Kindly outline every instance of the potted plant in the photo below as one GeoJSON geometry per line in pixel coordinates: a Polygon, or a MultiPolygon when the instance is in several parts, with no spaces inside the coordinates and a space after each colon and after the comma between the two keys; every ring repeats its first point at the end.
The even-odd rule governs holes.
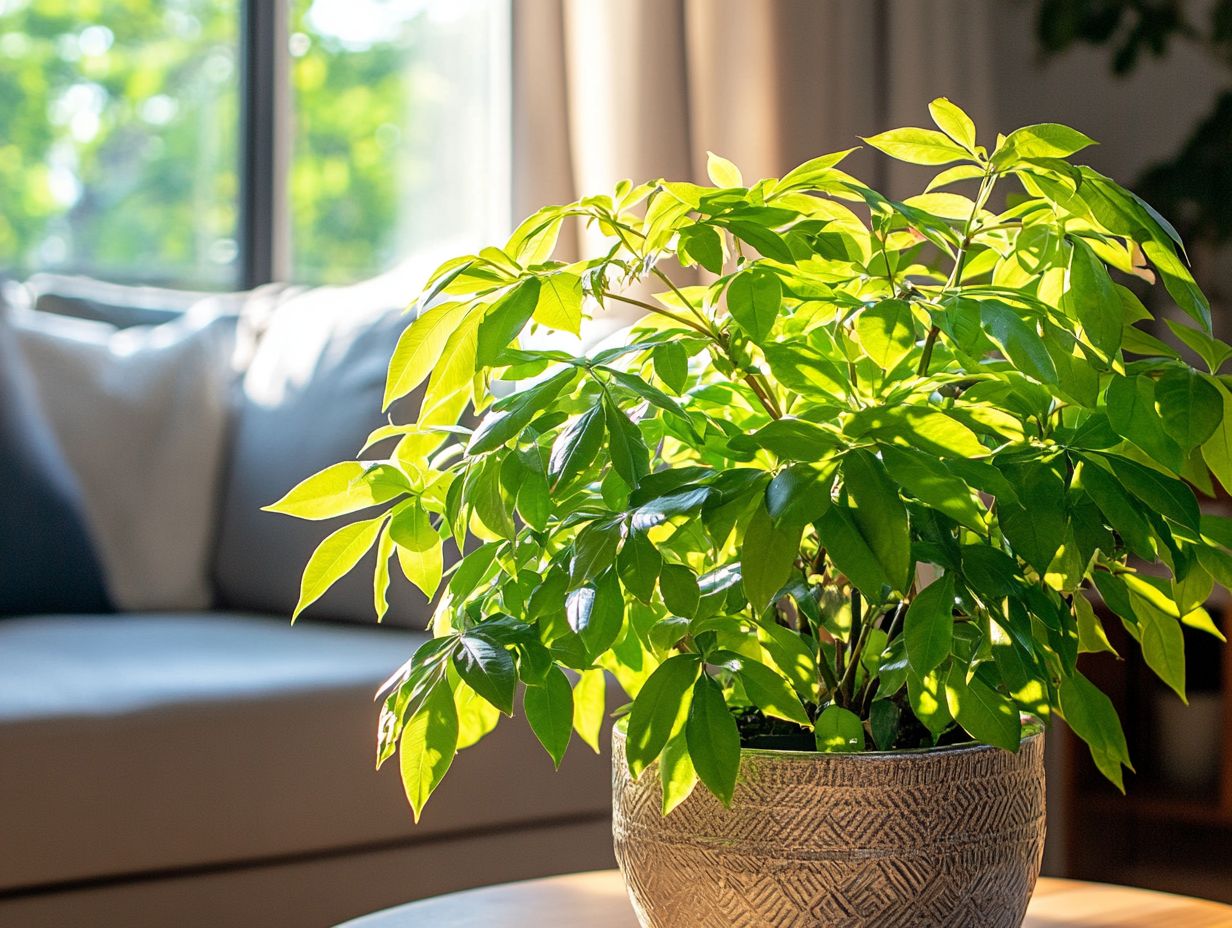
{"type": "Polygon", "coordinates": [[[1019,926],[1038,872],[1044,825],[1041,723],[1058,714],[1089,745],[1098,768],[1119,787],[1130,760],[1114,706],[1076,667],[1079,653],[1109,648],[1101,623],[1104,606],[1124,623],[1158,676],[1184,697],[1183,624],[1218,633],[1202,606],[1214,583],[1232,583],[1232,522],[1201,513],[1194,491],[1232,485],[1232,399],[1219,369],[1232,350],[1210,335],[1210,307],[1188,272],[1176,233],[1151,207],[1094,170],[1067,161],[1092,140],[1059,124],[1028,126],[983,147],[962,110],[942,98],[930,106],[938,129],[900,128],[865,140],[888,156],[941,169],[922,195],[895,202],[839,169],[849,151],[818,157],[780,178],[747,183],[733,164],[712,154],[709,186],[658,180],[538,211],[504,245],[444,263],[432,277],[390,363],[386,404],[424,387],[416,421],[379,428],[369,442],[393,442],[387,460],[339,463],[299,485],[272,509],[321,519],[381,504],[385,510],[330,534],[303,573],[302,609],[376,546],[375,607],[383,612],[391,560],[436,603],[431,638],[390,681],[380,720],[379,760],[399,752],[402,777],[416,817],[460,749],[520,708],[558,765],[574,732],[597,750],[610,672],[629,695],[615,733],[615,847],[644,926],[767,924],[1019,926]],[[538,328],[577,334],[587,312],[630,303],[647,314],[620,344],[587,354],[531,346],[525,336],[538,328]],[[1159,279],[1188,320],[1167,324],[1204,370],[1150,332],[1151,318],[1129,285],[1159,279]],[[568,263],[551,257],[564,222],[581,221],[608,244],[599,257],[568,263]],[[466,552],[442,580],[443,546],[466,552]]]}

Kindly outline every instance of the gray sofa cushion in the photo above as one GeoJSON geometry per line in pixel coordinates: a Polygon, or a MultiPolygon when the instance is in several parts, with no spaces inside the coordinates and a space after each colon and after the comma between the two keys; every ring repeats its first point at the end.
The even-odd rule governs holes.
{"type": "Polygon", "coordinates": [[[0,616],[22,613],[58,611],[103,612],[111,610],[102,574],[85,521],[80,489],[38,404],[32,380],[24,362],[15,333],[0,308],[0,566],[0,616]]]}
{"type": "MultiPolygon", "coordinates": [[[[304,478],[329,465],[356,457],[369,432],[386,422],[381,407],[386,370],[396,342],[411,318],[402,309],[416,292],[418,280],[407,275],[389,275],[356,286],[314,289],[282,302],[272,314],[244,378],[231,444],[214,572],[217,593],[226,607],[290,615],[297,601],[302,570],[315,547],[329,533],[364,514],[320,522],[305,522],[283,515],[260,511],[304,478]]],[[[375,618],[372,587],[375,553],[371,552],[353,572],[304,613],[304,617],[372,623],[375,618]]],[[[425,627],[427,601],[394,570],[388,623],[425,627]]],[[[405,405],[396,414],[407,418],[405,405]]]]}
{"type": "MultiPolygon", "coordinates": [[[[394,763],[375,773],[376,688],[424,638],[420,632],[321,624],[290,627],[285,618],[216,613],[204,614],[15,618],[0,622],[0,794],[6,799],[0,837],[0,891],[93,878],[274,859],[556,820],[602,816],[611,803],[608,763],[575,741],[559,776],[521,719],[506,720],[489,739],[463,753],[417,826],[412,824],[394,763]]],[[[406,897],[414,896],[415,873],[406,873],[406,897]]]]}

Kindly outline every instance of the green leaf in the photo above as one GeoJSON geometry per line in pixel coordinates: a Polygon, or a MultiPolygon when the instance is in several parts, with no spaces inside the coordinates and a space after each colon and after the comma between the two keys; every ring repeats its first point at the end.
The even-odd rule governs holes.
{"type": "Polygon", "coordinates": [[[700,598],[700,590],[696,576],[690,568],[681,564],[663,564],[660,571],[659,582],[660,592],[669,611],[675,615],[690,618],[696,615],[700,598]]]}
{"type": "Polygon", "coordinates": [[[382,408],[387,409],[397,399],[409,393],[426,379],[442,356],[447,342],[469,311],[469,304],[457,302],[441,304],[421,313],[400,336],[389,364],[382,408]]]}
{"type": "Polygon", "coordinates": [[[1051,384],[1059,383],[1055,364],[1042,339],[1033,325],[1028,325],[1012,307],[993,301],[985,301],[980,304],[981,314],[987,332],[1000,347],[1015,368],[1042,383],[1051,384]]]}
{"type": "Polygon", "coordinates": [[[1105,455],[1116,477],[1127,490],[1148,506],[1150,511],[1158,513],[1194,531],[1200,531],[1200,513],[1196,498],[1191,488],[1183,482],[1133,461],[1114,455],[1105,455]]]}
{"type": "Polygon", "coordinates": [[[494,303],[484,314],[478,328],[476,362],[478,366],[485,367],[492,365],[504,349],[510,345],[531,318],[539,302],[541,286],[539,278],[529,277],[494,303]]]}
{"type": "Polygon", "coordinates": [[[685,727],[685,733],[689,756],[702,783],[726,805],[730,804],[739,769],[740,759],[740,736],[735,719],[729,711],[721,689],[711,678],[703,674],[694,685],[692,702],[685,727]]]}
{"type": "Polygon", "coordinates": [[[779,235],[767,228],[754,222],[730,220],[725,223],[735,236],[755,249],[764,257],[784,263],[793,263],[793,256],[789,247],[779,235]]]}
{"type": "Polygon", "coordinates": [[[600,740],[603,724],[607,715],[607,688],[605,671],[597,668],[584,671],[579,674],[578,680],[573,689],[573,703],[572,726],[579,736],[596,754],[601,750],[600,740]]]}
{"type": "Polygon", "coordinates": [[[524,691],[523,705],[527,721],[538,740],[552,758],[555,767],[559,768],[572,734],[574,711],[574,695],[568,679],[559,667],[551,666],[542,685],[528,685],[524,691]]]}
{"type": "Polygon", "coordinates": [[[701,669],[698,658],[694,655],[677,654],[667,659],[646,680],[633,703],[629,716],[626,744],[626,757],[632,775],[637,778],[661,753],[701,669]]]}
{"type": "Polygon", "coordinates": [[[404,490],[392,484],[363,481],[365,474],[371,465],[356,461],[332,465],[300,482],[276,503],[263,507],[263,511],[275,512],[311,520],[322,520],[362,510],[393,499],[403,494],[404,490]]]}
{"type": "Polygon", "coordinates": [[[1119,717],[1110,699],[1081,674],[1077,673],[1062,680],[1059,694],[1061,714],[1074,733],[1087,743],[1096,766],[1118,789],[1124,792],[1122,767],[1132,770],[1128,748],[1119,717]]]}
{"type": "Polygon", "coordinates": [[[489,638],[477,632],[469,632],[459,637],[454,664],[461,678],[482,697],[506,715],[512,715],[514,693],[517,680],[517,674],[513,656],[506,649],[489,638]]]}
{"type": "Polygon", "coordinates": [[[732,277],[727,292],[727,306],[733,318],[755,343],[761,344],[767,340],[778,317],[782,302],[782,289],[777,275],[763,268],[755,266],[732,277]]]}
{"type": "Polygon", "coordinates": [[[655,373],[672,391],[678,395],[684,392],[689,380],[689,366],[688,354],[682,345],[677,342],[667,342],[656,347],[652,353],[652,357],[655,373]]]}
{"type": "Polygon", "coordinates": [[[819,675],[816,656],[798,633],[776,624],[758,625],[757,632],[758,640],[775,665],[787,678],[799,696],[806,701],[816,701],[819,675]]]}
{"type": "Polygon", "coordinates": [[[952,139],[969,151],[974,151],[976,144],[976,128],[970,117],[960,108],[945,97],[934,99],[929,105],[929,111],[936,125],[952,139]]]}
{"type": "Polygon", "coordinates": [[[740,170],[730,161],[708,150],[707,155],[707,171],[709,179],[716,187],[725,188],[738,188],[744,186],[740,170]]]}
{"type": "Polygon", "coordinates": [[[749,698],[764,714],[809,727],[812,723],[800,700],[786,679],[766,665],[747,657],[732,655],[739,658],[737,675],[741,681],[749,698]]]}
{"type": "Polygon", "coordinates": [[[478,344],[477,337],[478,328],[483,317],[479,310],[469,311],[458,323],[439,354],[430,360],[432,370],[420,409],[419,422],[420,427],[444,424],[454,424],[473,391],[473,380],[476,369],[478,344]]]}
{"type": "Polygon", "coordinates": [[[553,445],[549,461],[548,471],[554,489],[566,486],[595,460],[603,441],[605,430],[605,420],[602,404],[596,404],[570,423],[559,435],[553,445]]]}
{"type": "Polygon", "coordinates": [[[811,422],[790,417],[773,420],[750,434],[742,434],[733,439],[730,444],[733,450],[752,450],[763,448],[786,460],[821,461],[840,446],[840,438],[835,433],[811,422]]]}
{"type": "Polygon", "coordinates": [[[649,471],[649,452],[639,429],[619,407],[606,394],[603,401],[604,414],[609,438],[609,455],[613,469],[629,487],[636,489],[641,479],[649,471]]]}
{"type": "Polygon", "coordinates": [[[813,521],[832,504],[831,491],[838,467],[832,462],[819,466],[801,463],[791,465],[778,472],[767,486],[765,498],[766,510],[777,525],[804,525],[813,521]]]}
{"type": "Polygon", "coordinates": [[[953,632],[953,613],[955,594],[955,585],[952,575],[946,574],[919,592],[912,601],[905,616],[903,630],[908,664],[912,671],[922,678],[939,666],[950,656],[953,632]]]}
{"type": "Polygon", "coordinates": [[[777,592],[786,584],[792,573],[795,560],[799,554],[800,531],[798,526],[794,532],[786,526],[777,526],[764,506],[759,505],[754,510],[747,527],[741,549],[741,571],[745,592],[755,614],[760,614],[769,606],[777,592]]]}
{"type": "Polygon", "coordinates": [[[387,517],[383,515],[374,518],[350,524],[333,532],[321,542],[310,557],[302,575],[299,599],[292,615],[292,621],[309,605],[317,600],[338,580],[356,566],[376,542],[387,517]]]}
{"type": "Polygon", "coordinates": [[[1221,400],[1221,421],[1211,436],[1202,446],[1201,451],[1203,459],[1214,475],[1227,492],[1232,493],[1232,394],[1220,384],[1218,390],[1221,400]]]}
{"type": "Polygon", "coordinates": [[[661,756],[659,770],[662,789],[662,815],[666,816],[690,796],[698,781],[696,770],[689,755],[685,732],[683,730],[669,739],[661,756]]]}
{"type": "Polygon", "coordinates": [[[1202,331],[1193,329],[1174,320],[1164,320],[1176,337],[1199,356],[1208,367],[1211,373],[1217,373],[1222,366],[1232,354],[1232,347],[1202,331]]]}
{"type": "MultiPolygon", "coordinates": [[[[625,604],[622,590],[614,572],[609,570],[596,580],[585,625],[574,626],[590,655],[597,657],[611,647],[619,637],[623,627],[625,604]]],[[[567,609],[574,594],[570,593],[566,601],[567,609]]]]}
{"type": "Polygon", "coordinates": [[[485,416],[473,433],[467,446],[468,453],[474,455],[483,454],[501,447],[514,439],[521,438],[527,426],[556,400],[563,390],[573,384],[578,375],[577,369],[570,367],[530,387],[495,405],[494,410],[485,416]]]}
{"type": "Polygon", "coordinates": [[[916,338],[913,317],[910,306],[904,301],[890,298],[865,309],[855,319],[855,332],[866,354],[884,370],[889,371],[896,367],[915,347],[916,338]]]}
{"type": "Polygon", "coordinates": [[[968,681],[962,667],[956,664],[951,667],[945,682],[946,700],[950,713],[964,730],[979,742],[1017,752],[1021,739],[1021,720],[1019,710],[1012,700],[998,692],[977,676],[968,681]]]}
{"type": "Polygon", "coordinates": [[[999,504],[999,524],[1015,553],[1042,574],[1046,572],[1065,537],[1067,521],[1065,505],[1065,486],[1061,477],[1046,464],[1029,464],[1013,469],[1008,473],[1018,490],[1020,505],[1007,502],[999,504]]]}
{"type": "Polygon", "coordinates": [[[536,322],[547,327],[576,335],[580,333],[583,294],[581,277],[565,270],[543,278],[539,289],[538,298],[532,317],[536,322]]]}
{"type": "Polygon", "coordinates": [[[1164,372],[1155,385],[1154,396],[1165,431],[1177,442],[1186,453],[1209,440],[1224,419],[1224,402],[1220,390],[1209,381],[1188,367],[1173,367],[1164,372]]]}
{"type": "Polygon", "coordinates": [[[699,224],[679,230],[678,250],[702,267],[714,274],[721,274],[723,270],[724,256],[722,240],[718,231],[710,225],[699,224]]]}
{"type": "Polygon", "coordinates": [[[407,549],[399,545],[395,548],[400,568],[407,579],[422,591],[425,597],[431,599],[435,594],[441,582],[443,570],[443,553],[440,543],[428,550],[420,552],[407,549]]]}
{"type": "Polygon", "coordinates": [[[383,619],[389,608],[388,593],[390,582],[390,573],[389,562],[394,553],[394,544],[390,535],[389,525],[385,525],[382,529],[377,544],[377,559],[374,574],[374,605],[378,623],[383,619]]]}
{"type": "Polygon", "coordinates": [[[1148,376],[1124,377],[1114,375],[1104,395],[1109,423],[1116,433],[1134,444],[1147,454],[1174,470],[1180,469],[1181,461],[1181,449],[1165,430],[1163,422],[1155,407],[1155,383],[1148,376]]]}
{"type": "Polygon", "coordinates": [[[817,749],[824,753],[855,753],[863,751],[865,747],[864,729],[860,719],[855,713],[836,705],[829,705],[816,720],[815,737],[817,749]]]}
{"type": "Polygon", "coordinates": [[[500,712],[459,679],[454,690],[454,698],[458,720],[458,738],[456,749],[460,751],[477,743],[495,728],[500,718],[500,712]]]}
{"type": "Polygon", "coordinates": [[[868,144],[890,156],[909,163],[925,165],[940,165],[972,157],[962,147],[940,132],[921,128],[900,128],[862,139],[868,144]]]}
{"type": "Polygon", "coordinates": [[[1078,631],[1080,653],[1117,653],[1109,641],[1101,621],[1094,611],[1088,599],[1081,592],[1073,596],[1073,610],[1078,631]]]}
{"type": "Polygon", "coordinates": [[[1001,166],[1010,163],[1012,159],[1041,158],[1065,158],[1095,143],[1092,139],[1077,130],[1056,123],[1043,123],[1017,129],[1006,138],[993,158],[994,165],[1001,166]]]}
{"type": "Polygon", "coordinates": [[[814,525],[821,543],[826,549],[827,555],[841,573],[847,576],[868,600],[876,602],[881,600],[883,588],[888,587],[893,588],[894,584],[856,525],[849,507],[836,504],[824,512],[814,525]]]}
{"type": "Polygon", "coordinates": [[[399,748],[399,768],[405,792],[417,823],[424,806],[447,772],[456,753],[458,740],[458,717],[452,693],[447,683],[441,681],[430,689],[419,708],[403,728],[399,748]]]}
{"type": "Polygon", "coordinates": [[[521,465],[516,498],[516,509],[526,524],[537,531],[543,531],[546,527],[552,508],[549,483],[538,448],[530,448],[515,454],[521,465]]]}
{"type": "Polygon", "coordinates": [[[843,482],[850,504],[850,513],[856,527],[876,558],[893,591],[901,592],[906,589],[911,568],[911,544],[907,512],[894,484],[890,481],[881,462],[867,451],[853,451],[846,456],[842,466],[843,482]]]}
{"type": "Polygon", "coordinates": [[[949,727],[953,720],[947,703],[942,670],[939,669],[922,677],[909,671],[907,675],[908,700],[913,714],[928,730],[935,740],[949,727]]]}
{"type": "Polygon", "coordinates": [[[1150,540],[1150,525],[1140,512],[1141,504],[1132,498],[1115,478],[1093,463],[1084,463],[1080,473],[1080,487],[1089,495],[1112,528],[1119,534],[1130,549],[1140,556],[1153,559],[1154,553],[1150,540]]]}
{"type": "Polygon", "coordinates": [[[880,452],[888,473],[910,495],[977,532],[984,532],[987,528],[984,508],[975,500],[971,488],[961,479],[951,473],[943,462],[929,455],[905,448],[883,446],[880,452]]]}
{"type": "Polygon", "coordinates": [[[1186,674],[1184,636],[1178,619],[1169,615],[1139,590],[1127,585],[1130,603],[1134,616],[1138,621],[1138,634],[1143,656],[1147,664],[1161,680],[1174,690],[1182,701],[1186,701],[1186,674]]]}
{"type": "Polygon", "coordinates": [[[651,601],[663,564],[662,557],[649,539],[642,532],[631,532],[625,540],[617,559],[617,569],[623,586],[638,599],[647,603],[651,601]]]}
{"type": "Polygon", "coordinates": [[[1167,290],[1179,307],[1197,321],[1209,332],[1211,327],[1211,312],[1208,300],[1196,284],[1188,269],[1178,256],[1171,242],[1153,240],[1142,243],[1143,251],[1159,272],[1167,290]]]}
{"type": "Polygon", "coordinates": [[[390,534],[393,541],[410,551],[417,552],[428,551],[440,545],[440,536],[432,526],[428,513],[416,502],[412,502],[407,505],[397,507],[390,524],[390,534]]]}
{"type": "Polygon", "coordinates": [[[846,432],[853,437],[872,436],[897,446],[911,448],[941,457],[964,459],[986,457],[989,451],[970,428],[941,411],[927,406],[901,405],[885,407],[872,407],[858,411],[851,417],[846,432]]]}
{"type": "Polygon", "coordinates": [[[1101,351],[1106,359],[1114,357],[1120,346],[1124,326],[1119,298],[1106,268],[1087,244],[1080,239],[1074,238],[1068,274],[1068,287],[1062,298],[1062,306],[1065,312],[1080,321],[1091,344],[1101,351]]]}

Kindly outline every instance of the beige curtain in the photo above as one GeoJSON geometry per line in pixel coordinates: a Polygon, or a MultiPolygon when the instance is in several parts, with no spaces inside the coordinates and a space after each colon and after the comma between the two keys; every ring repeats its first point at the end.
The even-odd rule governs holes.
{"type": "MultiPolygon", "coordinates": [[[[566,201],[583,192],[602,192],[622,178],[705,179],[706,150],[715,150],[737,163],[748,177],[779,175],[815,154],[859,144],[857,136],[904,124],[927,124],[927,101],[948,95],[970,111],[979,125],[995,130],[990,43],[995,7],[986,0],[515,0],[515,210],[519,217],[545,203],[566,201]]],[[[893,194],[915,179],[915,173],[862,153],[853,164],[857,173],[893,194]]]]}

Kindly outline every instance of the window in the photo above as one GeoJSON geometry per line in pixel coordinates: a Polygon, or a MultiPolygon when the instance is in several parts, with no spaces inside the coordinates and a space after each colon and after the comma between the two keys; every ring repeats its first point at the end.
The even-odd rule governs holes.
{"type": "Polygon", "coordinates": [[[378,273],[423,247],[462,247],[500,232],[508,222],[509,0],[284,0],[286,8],[255,0],[0,0],[0,275],[18,277],[41,269],[82,273],[114,280],[225,289],[285,277],[308,283],[351,281],[378,273]]]}

